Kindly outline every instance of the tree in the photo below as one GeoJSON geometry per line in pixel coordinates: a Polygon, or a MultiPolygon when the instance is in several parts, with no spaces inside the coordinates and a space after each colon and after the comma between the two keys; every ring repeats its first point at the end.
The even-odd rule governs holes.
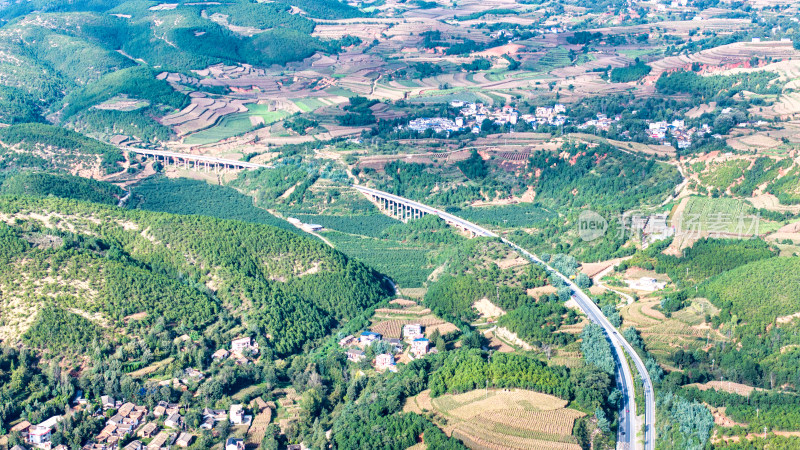
{"type": "Polygon", "coordinates": [[[581,346],[581,350],[587,363],[591,364],[609,374],[613,374],[615,370],[615,363],[610,345],[601,326],[594,323],[590,323],[584,329],[581,334],[582,341],[581,346]]]}

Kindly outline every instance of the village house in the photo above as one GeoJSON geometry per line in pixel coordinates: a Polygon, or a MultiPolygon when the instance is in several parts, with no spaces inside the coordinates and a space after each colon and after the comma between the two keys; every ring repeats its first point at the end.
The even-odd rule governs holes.
{"type": "Polygon", "coordinates": [[[214,352],[211,356],[212,360],[222,360],[228,357],[229,356],[229,352],[225,349],[218,349],[218,350],[214,352]]]}
{"type": "Polygon", "coordinates": [[[231,437],[226,442],[225,446],[225,450],[244,450],[245,446],[243,441],[244,440],[231,437]]]}
{"type": "Polygon", "coordinates": [[[422,326],[419,324],[404,324],[402,332],[402,336],[407,339],[415,339],[422,335],[422,326]]]}
{"type": "Polygon", "coordinates": [[[357,363],[361,361],[365,358],[365,354],[362,350],[356,349],[352,348],[354,349],[350,349],[346,352],[347,358],[348,360],[357,363]]]}
{"type": "Polygon", "coordinates": [[[394,356],[388,353],[384,353],[386,354],[381,354],[376,357],[375,364],[376,369],[381,370],[386,370],[395,371],[396,369],[395,359],[394,356]]]}
{"type": "Polygon", "coordinates": [[[347,347],[354,344],[356,340],[354,336],[350,335],[343,337],[339,342],[339,346],[342,347],[347,347]]]}
{"type": "Polygon", "coordinates": [[[389,338],[385,340],[385,341],[393,352],[398,353],[402,351],[403,349],[403,341],[399,339],[395,338],[389,338]]]}
{"type": "Polygon", "coordinates": [[[142,427],[137,433],[137,436],[146,439],[150,439],[158,432],[158,428],[155,422],[149,422],[142,427]]]}
{"type": "Polygon", "coordinates": [[[184,448],[189,446],[194,438],[194,436],[186,432],[182,432],[174,444],[179,447],[184,447],[184,448]]]}
{"type": "Polygon", "coordinates": [[[160,431],[162,432],[158,433],[148,445],[147,448],[149,450],[159,450],[166,444],[170,437],[169,433],[165,431],[160,431]]]}
{"type": "Polygon", "coordinates": [[[101,395],[101,402],[103,410],[107,409],[111,409],[116,407],[116,405],[115,401],[113,397],[107,395],[103,395],[102,397],[101,395]]]}
{"type": "Polygon", "coordinates": [[[32,424],[26,420],[24,420],[17,424],[10,429],[11,433],[17,432],[23,439],[27,438],[29,430],[32,424]]]}
{"type": "Polygon", "coordinates": [[[29,427],[28,432],[28,442],[38,447],[46,447],[50,445],[51,434],[56,425],[62,420],[62,416],[58,415],[57,416],[53,416],[37,425],[29,427]]]}
{"type": "Polygon", "coordinates": [[[72,403],[76,405],[85,405],[89,402],[84,398],[82,390],[78,390],[76,393],[75,397],[73,399],[72,403]]]}
{"type": "Polygon", "coordinates": [[[182,428],[182,418],[179,413],[175,412],[167,417],[167,418],[164,422],[164,426],[170,428],[174,429],[178,429],[182,428]]]}
{"type": "Polygon", "coordinates": [[[259,348],[258,343],[249,337],[244,337],[242,338],[236,339],[231,342],[231,352],[240,355],[242,355],[244,351],[248,351],[253,354],[257,354],[259,348]]]}
{"type": "Polygon", "coordinates": [[[359,340],[360,344],[366,346],[371,345],[373,342],[380,341],[382,337],[381,334],[377,333],[368,330],[361,333],[359,340]]]}
{"type": "Polygon", "coordinates": [[[230,407],[230,419],[231,424],[238,425],[242,424],[244,420],[244,412],[243,408],[241,404],[235,404],[230,407]]]}
{"type": "Polygon", "coordinates": [[[430,343],[427,338],[419,338],[411,341],[411,353],[417,357],[422,356],[428,353],[430,343]]]}
{"type": "Polygon", "coordinates": [[[137,440],[134,440],[128,444],[122,449],[125,450],[142,450],[144,447],[141,441],[137,440]]]}

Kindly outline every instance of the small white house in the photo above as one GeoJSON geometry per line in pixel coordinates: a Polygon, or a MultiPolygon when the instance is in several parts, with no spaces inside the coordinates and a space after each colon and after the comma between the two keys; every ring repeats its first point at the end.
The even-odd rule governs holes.
{"type": "Polygon", "coordinates": [[[373,342],[381,340],[382,336],[381,334],[370,331],[364,331],[360,336],[359,342],[363,345],[371,345],[373,342]]]}
{"type": "Polygon", "coordinates": [[[169,428],[176,429],[180,429],[182,426],[182,419],[179,413],[170,414],[164,422],[164,426],[169,428]]]}
{"type": "Polygon", "coordinates": [[[404,324],[402,333],[404,338],[410,338],[422,334],[422,326],[419,324],[404,324]]]}
{"type": "Polygon", "coordinates": [[[243,423],[244,419],[244,412],[243,408],[241,404],[235,404],[230,406],[230,414],[229,419],[231,424],[239,425],[243,423]]]}
{"type": "Polygon", "coordinates": [[[427,338],[419,338],[411,341],[411,353],[415,356],[421,356],[427,354],[429,347],[430,343],[427,338]]]}
{"type": "Polygon", "coordinates": [[[259,344],[249,337],[245,337],[236,339],[231,342],[231,351],[238,354],[242,354],[244,350],[248,350],[255,354],[258,353],[259,344]]]}
{"type": "Polygon", "coordinates": [[[375,364],[376,369],[381,370],[391,370],[396,367],[395,360],[394,356],[388,353],[384,353],[386,354],[381,354],[376,357],[375,364]]]}

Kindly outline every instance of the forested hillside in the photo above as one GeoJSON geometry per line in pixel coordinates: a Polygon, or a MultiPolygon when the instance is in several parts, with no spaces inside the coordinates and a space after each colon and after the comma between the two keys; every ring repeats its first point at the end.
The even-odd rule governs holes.
{"type": "MultiPolygon", "coordinates": [[[[207,331],[214,322],[234,320],[261,336],[270,336],[266,343],[277,354],[287,354],[298,350],[303,343],[326,335],[331,328],[379,301],[390,293],[381,275],[314,240],[268,226],[196,216],[181,216],[141,211],[125,211],[92,204],[52,198],[43,199],[4,197],[0,199],[0,217],[13,226],[4,226],[4,256],[7,260],[0,271],[0,290],[3,294],[4,322],[2,328],[3,339],[18,339],[45,304],[73,308],[93,315],[96,321],[123,333],[146,328],[161,320],[186,330],[207,331]]],[[[47,343],[27,334],[28,343],[47,343]]]]}
{"type": "Polygon", "coordinates": [[[78,169],[97,170],[104,174],[112,174],[123,170],[118,163],[124,160],[122,152],[113,146],[100,142],[68,129],[40,123],[27,123],[0,128],[0,169],[43,169],[69,171],[78,169]]]}

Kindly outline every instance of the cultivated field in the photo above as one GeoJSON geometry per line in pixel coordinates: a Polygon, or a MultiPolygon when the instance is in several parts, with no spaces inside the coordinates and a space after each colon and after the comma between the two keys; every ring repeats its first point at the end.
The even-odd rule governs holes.
{"type": "Polygon", "coordinates": [[[435,421],[447,425],[441,425],[445,432],[460,439],[469,447],[475,449],[576,449],[580,448],[572,434],[575,420],[585,415],[584,413],[565,407],[567,402],[557,397],[525,390],[476,390],[460,394],[448,394],[432,399],[428,390],[407,400],[404,410],[420,413],[433,412],[435,421]]]}

